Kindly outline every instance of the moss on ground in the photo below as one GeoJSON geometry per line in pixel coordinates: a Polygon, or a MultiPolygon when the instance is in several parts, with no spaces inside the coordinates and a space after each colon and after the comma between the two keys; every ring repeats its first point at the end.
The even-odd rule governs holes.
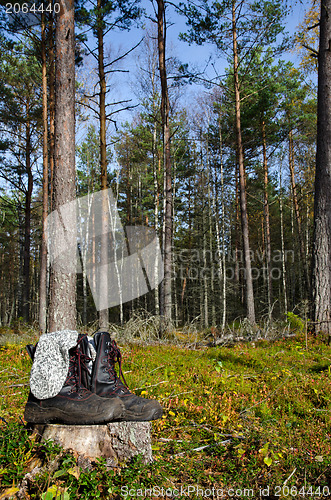
{"type": "MultiPolygon", "coordinates": [[[[142,396],[158,399],[164,405],[164,417],[153,423],[154,462],[147,467],[138,458],[121,468],[110,471],[101,460],[89,474],[78,469],[74,456],[62,452],[55,468],[46,466],[30,492],[30,498],[50,499],[130,498],[129,492],[141,498],[162,498],[162,487],[165,498],[178,489],[177,498],[187,498],[187,488],[200,486],[206,493],[219,490],[219,497],[229,498],[229,491],[237,491],[231,498],[243,498],[245,488],[247,497],[261,498],[263,490],[271,498],[325,498],[331,494],[331,433],[330,428],[331,396],[330,373],[331,357],[330,348],[317,338],[309,337],[307,351],[304,334],[272,342],[262,341],[238,344],[232,347],[191,349],[168,345],[122,345],[123,369],[128,385],[142,396]],[[151,495],[142,496],[145,489],[151,489],[151,495]]],[[[0,462],[0,477],[2,490],[16,487],[24,475],[35,463],[50,464],[59,451],[33,442],[23,425],[23,412],[28,393],[28,380],[31,363],[22,344],[0,346],[1,407],[0,462]]],[[[189,498],[201,498],[196,490],[190,489],[189,498]]]]}

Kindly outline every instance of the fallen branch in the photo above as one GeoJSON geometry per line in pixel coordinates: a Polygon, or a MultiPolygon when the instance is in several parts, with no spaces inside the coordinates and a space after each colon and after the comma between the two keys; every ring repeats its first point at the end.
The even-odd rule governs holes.
{"type": "Polygon", "coordinates": [[[292,476],[293,476],[297,469],[295,468],[293,471],[284,482],[283,485],[284,487],[286,484],[292,476]]]}
{"type": "Polygon", "coordinates": [[[170,381],[162,381],[156,384],[145,386],[145,385],[134,389],[132,390],[137,390],[144,389],[157,386],[161,384],[167,383],[170,381]]]}
{"type": "Polygon", "coordinates": [[[148,374],[152,373],[157,370],[162,368],[166,365],[162,365],[154,369],[147,373],[148,374]]]}
{"type": "Polygon", "coordinates": [[[189,452],[194,452],[194,451],[198,452],[210,447],[213,447],[217,445],[224,445],[229,443],[233,440],[230,439],[227,439],[227,440],[210,444],[206,445],[197,448],[191,449],[193,450],[188,450],[184,452],[179,453],[175,455],[171,456],[171,458],[176,458],[182,456],[183,456],[189,452]]]}
{"type": "Polygon", "coordinates": [[[160,399],[163,400],[179,396],[180,395],[186,394],[194,392],[195,391],[186,391],[184,392],[175,394],[171,394],[168,396],[160,399]]]}
{"type": "Polygon", "coordinates": [[[22,387],[29,386],[29,383],[24,383],[26,384],[15,384],[7,386],[6,386],[7,388],[18,387],[22,387]]]}

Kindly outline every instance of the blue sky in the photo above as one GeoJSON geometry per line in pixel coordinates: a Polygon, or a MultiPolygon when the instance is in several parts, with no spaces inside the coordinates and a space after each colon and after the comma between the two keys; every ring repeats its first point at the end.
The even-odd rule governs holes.
{"type": "MultiPolygon", "coordinates": [[[[179,40],[179,33],[185,31],[186,27],[184,18],[176,13],[174,9],[170,6],[167,11],[167,17],[169,25],[167,32],[167,46],[173,55],[183,62],[189,63],[190,65],[204,68],[209,58],[212,57],[217,73],[221,75],[224,71],[227,65],[226,61],[221,57],[216,55],[213,45],[207,44],[201,46],[191,45],[179,40]]],[[[113,78],[112,88],[110,92],[109,100],[132,99],[133,104],[137,102],[137,98],[134,91],[135,84],[135,76],[137,73],[137,59],[143,48],[140,47],[126,58],[121,67],[129,70],[129,73],[120,73],[113,78]]],[[[128,31],[113,31],[106,37],[106,52],[111,47],[113,54],[124,53],[136,44],[141,39],[145,32],[143,28],[133,27],[128,31]]],[[[288,18],[287,29],[290,34],[294,33],[299,23],[302,22],[304,15],[310,5],[310,0],[304,0],[301,2],[293,2],[292,11],[288,18]]],[[[203,85],[198,86],[189,86],[185,92],[187,101],[189,101],[191,95],[204,90],[203,85]]],[[[126,120],[130,120],[134,112],[123,112],[115,116],[118,124],[126,120]]],[[[82,72],[85,80],[89,81],[88,71],[91,71],[94,61],[90,58],[82,72]]],[[[151,2],[147,0],[142,0],[141,5],[152,14],[151,2]]],[[[291,60],[296,63],[296,57],[293,53],[284,54],[283,59],[291,60]]],[[[208,76],[213,78],[216,74],[212,65],[208,66],[208,76]]],[[[82,129],[78,136],[78,142],[84,134],[82,129]]],[[[152,24],[148,20],[145,25],[152,24]]]]}

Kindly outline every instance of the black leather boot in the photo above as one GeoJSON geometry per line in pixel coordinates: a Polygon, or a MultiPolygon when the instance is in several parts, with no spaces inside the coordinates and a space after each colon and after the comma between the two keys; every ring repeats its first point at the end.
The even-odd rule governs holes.
{"type": "MultiPolygon", "coordinates": [[[[84,365],[87,361],[87,357],[80,348],[80,344],[84,337],[80,336],[76,347],[72,348],[69,352],[70,356],[69,367],[67,378],[61,390],[55,397],[43,400],[39,400],[30,392],[24,413],[24,417],[27,422],[32,423],[44,424],[53,422],[78,425],[89,424],[100,424],[122,419],[124,415],[124,407],[119,398],[115,397],[108,399],[102,398],[92,393],[85,387],[81,384],[81,372],[84,365]]],[[[35,349],[33,346],[29,346],[28,351],[33,359],[35,349]]]]}
{"type": "Polygon", "coordinates": [[[94,362],[90,386],[90,390],[103,398],[111,398],[115,396],[119,397],[125,408],[125,411],[122,420],[131,421],[149,421],[161,418],[163,410],[160,404],[155,400],[151,400],[143,398],[131,393],[126,385],[122,384],[121,377],[125,383],[121,368],[121,353],[115,341],[111,339],[108,332],[99,332],[94,335],[94,340],[97,353],[96,358],[94,362]],[[119,365],[119,377],[117,374],[115,367],[117,361],[119,365]]]}

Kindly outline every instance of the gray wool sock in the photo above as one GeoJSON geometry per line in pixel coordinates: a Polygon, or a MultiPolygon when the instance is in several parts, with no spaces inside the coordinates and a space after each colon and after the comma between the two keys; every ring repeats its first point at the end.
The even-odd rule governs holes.
{"type": "Polygon", "coordinates": [[[32,394],[37,398],[42,400],[54,397],[61,391],[67,377],[69,366],[69,350],[77,344],[78,336],[78,331],[64,330],[43,334],[40,338],[36,350],[30,376],[30,386],[32,394]]]}

